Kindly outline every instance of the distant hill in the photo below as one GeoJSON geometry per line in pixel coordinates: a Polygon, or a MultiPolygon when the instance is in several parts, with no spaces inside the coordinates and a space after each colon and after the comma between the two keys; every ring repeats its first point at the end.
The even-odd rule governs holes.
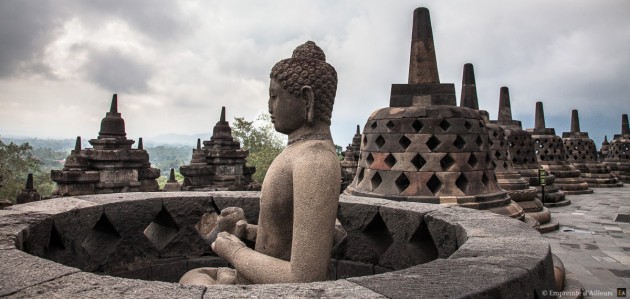
{"type": "Polygon", "coordinates": [[[171,133],[167,134],[161,134],[156,136],[144,138],[143,142],[146,148],[148,146],[171,145],[176,145],[187,146],[191,148],[191,149],[195,147],[198,138],[202,140],[209,140],[213,133],[203,133],[190,135],[182,134],[171,133]]]}

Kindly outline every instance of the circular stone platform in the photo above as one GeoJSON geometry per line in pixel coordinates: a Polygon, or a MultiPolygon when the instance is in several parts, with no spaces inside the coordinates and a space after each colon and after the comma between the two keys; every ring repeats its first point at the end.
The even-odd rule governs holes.
{"type": "Polygon", "coordinates": [[[522,222],[489,212],[456,207],[341,195],[338,216],[348,234],[347,240],[335,249],[330,269],[330,277],[337,280],[312,283],[201,287],[185,286],[172,282],[190,268],[226,264],[223,260],[212,254],[195,229],[201,215],[210,210],[213,201],[220,207],[237,206],[244,208],[248,220],[256,222],[260,192],[163,192],[96,195],[60,198],[13,206],[0,212],[0,296],[19,297],[103,297],[150,298],[273,297],[350,297],[354,298],[451,297],[542,297],[543,291],[554,290],[554,275],[550,247],[540,234],[522,222]]]}

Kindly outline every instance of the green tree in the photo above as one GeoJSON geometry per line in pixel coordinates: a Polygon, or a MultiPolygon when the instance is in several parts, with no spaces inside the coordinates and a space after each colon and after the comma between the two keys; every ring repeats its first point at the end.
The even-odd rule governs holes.
{"type": "Polygon", "coordinates": [[[14,202],[17,196],[25,186],[26,180],[28,173],[33,173],[35,188],[42,196],[50,196],[53,191],[55,186],[47,172],[42,169],[43,163],[34,156],[33,149],[27,142],[19,145],[12,142],[6,144],[0,140],[0,175],[3,179],[3,186],[0,190],[0,198],[8,199],[14,202]]]}
{"type": "Polygon", "coordinates": [[[256,171],[252,178],[261,184],[271,163],[282,151],[286,146],[286,137],[280,134],[275,131],[269,114],[265,113],[258,116],[255,121],[247,121],[243,118],[236,117],[232,127],[232,133],[235,138],[241,142],[242,148],[249,150],[249,155],[247,159],[247,166],[256,166],[256,171]]]}

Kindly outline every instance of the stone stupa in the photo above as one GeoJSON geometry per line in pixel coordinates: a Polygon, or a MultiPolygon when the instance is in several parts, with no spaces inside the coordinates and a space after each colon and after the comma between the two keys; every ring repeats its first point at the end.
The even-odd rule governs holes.
{"type": "Polygon", "coordinates": [[[42,199],[41,196],[34,187],[33,177],[32,173],[28,173],[27,179],[25,187],[18,195],[16,199],[16,203],[18,204],[22,204],[36,201],[40,201],[42,199]]]}
{"type": "Polygon", "coordinates": [[[622,126],[621,134],[616,134],[614,138],[610,143],[609,151],[604,162],[611,170],[611,172],[617,176],[619,180],[625,183],[630,183],[630,127],[628,121],[628,114],[622,114],[622,126]]]}
{"type": "Polygon", "coordinates": [[[181,191],[182,187],[180,183],[176,180],[175,175],[175,171],[172,167],[170,170],[169,177],[162,191],[168,192],[172,192],[181,191]]]}
{"type": "Polygon", "coordinates": [[[607,135],[605,135],[605,137],[603,141],[599,151],[597,152],[598,154],[598,159],[601,163],[606,158],[608,153],[610,144],[607,138],[607,135]]]}
{"type": "Polygon", "coordinates": [[[149,159],[149,154],[143,149],[142,138],[138,139],[138,149],[131,149],[132,144],[136,142],[126,138],[125,125],[124,121],[117,109],[117,95],[113,94],[110,111],[106,115],[101,122],[101,128],[97,139],[92,139],[88,142],[94,147],[81,150],[81,138],[77,137],[75,148],[67,158],[63,170],[51,170],[51,179],[57,183],[56,195],[67,196],[108,193],[158,191],[159,187],[156,180],[160,175],[159,169],[152,168],[149,159]]]}
{"type": "Polygon", "coordinates": [[[616,176],[612,175],[609,167],[598,161],[596,147],[594,141],[590,139],[587,132],[582,132],[580,129],[579,117],[578,110],[572,110],[571,127],[571,132],[563,132],[562,136],[565,147],[566,159],[580,171],[580,175],[588,184],[589,188],[621,187],[623,185],[616,176]]]}
{"type": "Polygon", "coordinates": [[[180,173],[185,177],[182,186],[182,190],[186,191],[197,190],[201,191],[228,190],[232,191],[241,190],[260,190],[260,184],[252,180],[252,176],[255,172],[255,167],[246,166],[247,157],[249,153],[248,150],[241,149],[239,141],[235,140],[232,135],[230,126],[225,117],[225,107],[222,107],[220,119],[213,128],[213,135],[209,141],[203,141],[203,147],[201,147],[201,142],[198,138],[197,144],[197,148],[193,150],[191,163],[180,167],[180,173]]]}
{"type": "MultiPolygon", "coordinates": [[[[489,135],[489,141],[495,174],[499,185],[502,189],[506,190],[512,200],[516,202],[523,210],[526,214],[525,221],[533,227],[542,232],[549,232],[557,229],[559,225],[557,221],[551,221],[551,215],[548,209],[544,207],[542,203],[537,197],[537,189],[529,186],[529,181],[523,178],[519,172],[514,169],[513,164],[509,155],[509,143],[506,137],[505,129],[496,123],[489,120],[489,113],[484,110],[480,110],[479,106],[475,79],[474,68],[472,64],[468,63],[464,65],[460,106],[469,108],[474,110],[478,110],[485,122],[489,135]]],[[[509,94],[506,88],[501,88],[501,98],[503,102],[509,102],[509,94]]]]}
{"type": "Polygon", "coordinates": [[[357,161],[359,160],[361,139],[360,127],[361,126],[357,125],[355,134],[352,139],[352,142],[346,147],[346,151],[343,152],[344,157],[342,161],[340,161],[341,171],[341,186],[340,190],[342,193],[352,181],[356,175],[357,165],[357,161]]]}
{"type": "MultiPolygon", "coordinates": [[[[555,176],[547,172],[544,189],[539,180],[539,170],[542,168],[538,162],[535,151],[536,151],[535,144],[531,134],[523,129],[521,121],[512,119],[510,94],[508,87],[501,87],[500,92],[500,98],[498,115],[498,119],[490,122],[500,125],[504,129],[504,133],[509,147],[509,156],[514,168],[524,179],[528,180],[530,186],[535,187],[538,193],[537,198],[543,202],[545,206],[557,206],[570,205],[570,200],[565,199],[565,194],[554,185],[555,176]]],[[[543,214],[539,217],[539,222],[545,218],[547,214],[544,209],[540,209],[543,214]]],[[[532,213],[537,210],[532,207],[532,209],[524,209],[532,213]]]]}
{"type": "Polygon", "coordinates": [[[555,185],[561,190],[568,194],[588,194],[594,192],[588,186],[587,182],[580,176],[580,171],[567,161],[565,151],[564,144],[561,138],[555,134],[555,128],[546,128],[543,106],[543,102],[536,102],[535,121],[535,128],[527,130],[532,134],[536,147],[536,154],[539,164],[547,171],[555,176],[555,185]]]}
{"type": "Polygon", "coordinates": [[[487,128],[478,111],[466,108],[457,107],[454,84],[441,84],[439,78],[429,13],[427,8],[418,8],[414,12],[408,84],[392,84],[390,107],[379,109],[371,114],[365,125],[356,177],[345,193],[355,195],[383,198],[393,200],[455,205],[494,212],[520,219],[524,218],[524,212],[497,183],[493,168],[487,128]]]}

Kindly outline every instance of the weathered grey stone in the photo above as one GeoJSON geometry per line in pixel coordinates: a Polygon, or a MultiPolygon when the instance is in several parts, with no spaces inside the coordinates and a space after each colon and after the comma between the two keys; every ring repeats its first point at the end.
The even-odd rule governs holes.
{"type": "Polygon", "coordinates": [[[302,298],[386,298],[386,297],[369,289],[346,280],[338,280],[333,282],[325,282],[305,284],[284,284],[262,285],[241,285],[237,286],[231,285],[219,285],[208,287],[203,298],[302,298]]]}
{"type": "MultiPolygon", "coordinates": [[[[17,249],[12,250],[2,250],[0,256],[0,278],[0,296],[10,295],[30,286],[75,273],[81,270],[58,264],[48,260],[33,256],[17,249]]],[[[20,297],[18,294],[16,297],[20,297]]]]}
{"type": "Polygon", "coordinates": [[[179,284],[160,282],[154,282],[119,278],[103,275],[98,275],[82,272],[65,276],[25,288],[13,294],[9,298],[119,298],[201,298],[206,290],[202,287],[192,286],[183,286],[179,284]]]}

